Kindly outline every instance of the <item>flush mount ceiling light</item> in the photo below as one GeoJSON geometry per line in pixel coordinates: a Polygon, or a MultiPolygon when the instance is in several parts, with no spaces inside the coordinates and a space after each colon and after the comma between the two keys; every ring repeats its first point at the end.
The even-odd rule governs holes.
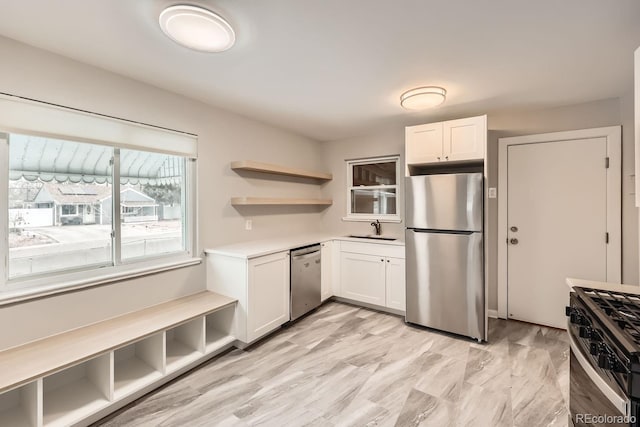
{"type": "Polygon", "coordinates": [[[400,98],[400,103],[403,108],[410,110],[421,110],[435,107],[443,103],[446,97],[446,90],[443,88],[435,86],[426,86],[424,87],[414,88],[403,93],[400,98]]]}
{"type": "Polygon", "coordinates": [[[159,23],[162,30],[169,38],[186,47],[203,52],[222,52],[232,47],[235,42],[235,34],[229,23],[222,17],[204,8],[186,5],[174,5],[163,10],[159,17],[159,23]]]}

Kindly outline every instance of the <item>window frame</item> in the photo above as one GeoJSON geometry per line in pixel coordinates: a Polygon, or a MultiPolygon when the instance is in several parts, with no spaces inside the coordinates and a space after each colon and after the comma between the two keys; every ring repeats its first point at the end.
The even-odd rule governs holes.
{"type": "MultiPolygon", "coordinates": [[[[101,144],[113,147],[112,190],[112,232],[111,243],[112,257],[110,262],[83,265],[74,268],[9,278],[9,223],[8,219],[9,179],[9,137],[11,133],[31,134],[82,143],[95,144],[95,140],[87,140],[61,135],[48,135],[41,132],[31,132],[27,130],[6,131],[0,128],[0,165],[4,167],[0,173],[0,254],[4,262],[0,263],[0,306],[53,294],[84,288],[201,263],[201,258],[197,257],[198,252],[196,235],[197,229],[196,181],[197,177],[196,160],[183,154],[167,153],[166,154],[182,157],[185,165],[183,177],[184,181],[182,195],[182,232],[183,250],[149,256],[121,259],[121,237],[120,180],[119,170],[120,148],[110,143],[101,144]]],[[[135,150],[153,152],[149,147],[130,147],[135,150]]],[[[78,209],[76,205],[76,214],[71,216],[77,216],[78,209]]]]}
{"type": "Polygon", "coordinates": [[[401,174],[400,155],[390,155],[386,156],[345,160],[347,170],[346,177],[347,177],[346,188],[346,216],[342,218],[345,221],[367,221],[378,220],[381,222],[401,222],[401,215],[400,210],[401,206],[400,199],[400,180],[404,177],[401,174]],[[352,191],[363,187],[359,186],[353,186],[353,166],[367,164],[384,163],[386,162],[395,162],[396,174],[396,185],[386,185],[366,186],[365,188],[370,190],[381,189],[395,189],[396,193],[396,214],[352,213],[352,191]]]}

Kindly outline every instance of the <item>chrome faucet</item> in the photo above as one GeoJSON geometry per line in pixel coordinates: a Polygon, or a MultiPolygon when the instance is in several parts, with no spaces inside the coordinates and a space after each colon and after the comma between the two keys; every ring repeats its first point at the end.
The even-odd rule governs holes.
{"type": "Polygon", "coordinates": [[[375,233],[377,236],[381,235],[381,224],[378,219],[376,221],[369,224],[375,228],[375,233]]]}

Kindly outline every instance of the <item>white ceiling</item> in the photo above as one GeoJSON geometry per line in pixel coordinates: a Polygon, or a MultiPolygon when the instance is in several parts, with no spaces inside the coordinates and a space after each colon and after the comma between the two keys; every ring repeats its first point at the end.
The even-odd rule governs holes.
{"type": "Polygon", "coordinates": [[[0,0],[0,34],[23,42],[321,140],[331,140],[364,133],[371,127],[390,123],[412,124],[435,118],[448,118],[509,108],[543,108],[621,96],[632,87],[633,52],[640,44],[640,0],[227,0],[193,1],[225,16],[236,29],[237,43],[230,51],[217,54],[198,53],[176,45],[162,34],[156,20],[161,9],[180,0],[0,0]],[[399,96],[404,90],[421,85],[442,85],[449,91],[445,105],[427,113],[409,113],[399,106],[399,96]]]}

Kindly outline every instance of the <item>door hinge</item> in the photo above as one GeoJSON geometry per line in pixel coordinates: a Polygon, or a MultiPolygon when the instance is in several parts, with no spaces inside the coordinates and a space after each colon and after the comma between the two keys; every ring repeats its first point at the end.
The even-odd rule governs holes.
{"type": "Polygon", "coordinates": [[[110,166],[113,166],[114,164],[114,157],[112,157],[109,161],[110,166]]]}
{"type": "Polygon", "coordinates": [[[110,236],[113,240],[115,237],[115,232],[113,229],[110,234],[110,236]]]}
{"type": "Polygon", "coordinates": [[[605,241],[607,245],[609,242],[609,234],[607,231],[605,234],[605,241]]]}
{"type": "Polygon", "coordinates": [[[611,158],[607,157],[605,159],[605,168],[607,168],[607,170],[610,166],[610,159],[611,158]]]}

